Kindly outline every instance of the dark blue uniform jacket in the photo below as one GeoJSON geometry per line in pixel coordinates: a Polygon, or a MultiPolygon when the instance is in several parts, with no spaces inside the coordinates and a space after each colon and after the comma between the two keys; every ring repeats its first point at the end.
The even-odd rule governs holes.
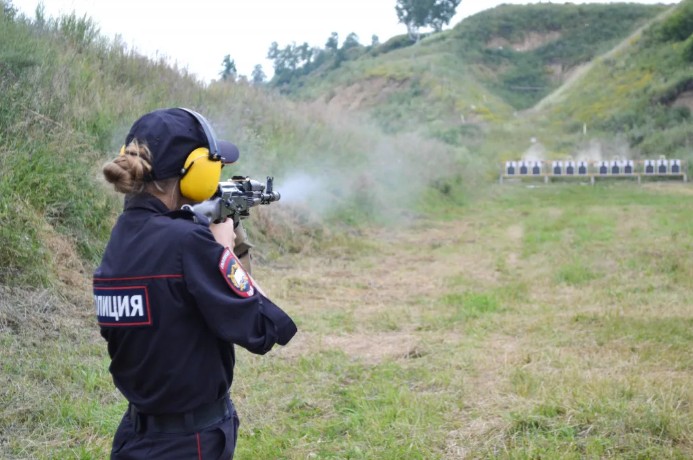
{"type": "Polygon", "coordinates": [[[276,342],[284,346],[296,332],[296,326],[287,314],[252,287],[247,278],[239,277],[243,283],[234,286],[231,272],[240,267],[232,253],[216,242],[205,218],[186,211],[169,211],[161,201],[147,193],[129,198],[113,230],[101,263],[94,275],[94,297],[97,317],[111,357],[110,371],[116,386],[128,400],[144,413],[161,414],[186,412],[204,404],[212,402],[227,394],[232,382],[234,361],[234,343],[256,354],[266,354],[276,342]]]}

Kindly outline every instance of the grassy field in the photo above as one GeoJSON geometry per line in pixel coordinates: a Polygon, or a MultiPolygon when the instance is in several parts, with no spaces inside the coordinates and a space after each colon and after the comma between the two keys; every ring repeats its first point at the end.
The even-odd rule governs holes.
{"type": "MultiPolygon", "coordinates": [[[[667,458],[693,458],[693,187],[679,183],[602,183],[592,186],[569,184],[495,186],[488,198],[457,209],[439,209],[437,217],[389,229],[370,229],[315,256],[290,255],[256,268],[256,276],[266,290],[296,318],[300,332],[289,345],[261,358],[240,350],[232,394],[242,419],[237,459],[667,458]]],[[[62,313],[56,325],[21,325],[21,311],[13,324],[0,324],[0,458],[96,459],[107,457],[111,438],[125,405],[109,381],[105,348],[91,321],[89,305],[36,292],[23,308],[62,313]]]]}

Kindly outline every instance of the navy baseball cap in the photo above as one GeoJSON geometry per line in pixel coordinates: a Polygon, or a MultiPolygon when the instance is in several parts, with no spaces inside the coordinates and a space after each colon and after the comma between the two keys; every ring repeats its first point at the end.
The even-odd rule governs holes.
{"type": "MultiPolygon", "coordinates": [[[[194,150],[201,147],[211,149],[210,142],[203,126],[196,116],[187,109],[177,108],[155,110],[144,115],[133,124],[126,138],[126,146],[135,139],[140,143],[146,144],[152,155],[152,169],[150,176],[153,181],[179,176],[189,154],[194,150]]],[[[217,152],[223,163],[228,164],[237,161],[239,157],[239,150],[235,145],[229,142],[212,139],[211,142],[216,142],[217,152]]],[[[207,125],[206,128],[214,138],[211,126],[207,125]]],[[[203,120],[200,114],[196,114],[203,120]]]]}

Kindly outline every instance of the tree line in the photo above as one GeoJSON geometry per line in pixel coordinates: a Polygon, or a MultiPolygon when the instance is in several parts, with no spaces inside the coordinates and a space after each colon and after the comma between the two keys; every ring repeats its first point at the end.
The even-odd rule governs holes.
{"type": "MultiPolygon", "coordinates": [[[[343,61],[354,58],[379,45],[379,38],[373,34],[370,46],[362,46],[356,33],[349,33],[340,48],[338,34],[334,31],[327,40],[323,48],[312,47],[306,43],[299,45],[293,43],[282,48],[277,42],[273,42],[268,51],[267,58],[273,62],[274,73],[273,84],[278,85],[289,83],[292,79],[309,73],[313,70],[329,62],[333,68],[339,67],[343,61]]],[[[461,0],[396,0],[395,9],[399,22],[406,26],[408,35],[412,42],[417,42],[420,38],[420,30],[429,27],[435,32],[440,32],[452,19],[461,0]]],[[[222,79],[235,81],[238,77],[235,61],[228,53],[223,60],[220,75],[222,79]]],[[[265,84],[267,77],[262,66],[257,64],[250,75],[250,83],[257,85],[265,84]]]]}

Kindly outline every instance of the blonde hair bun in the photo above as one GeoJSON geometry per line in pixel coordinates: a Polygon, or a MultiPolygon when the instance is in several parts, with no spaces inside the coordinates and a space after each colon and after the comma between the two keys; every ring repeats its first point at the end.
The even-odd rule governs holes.
{"type": "Polygon", "coordinates": [[[146,146],[140,145],[134,140],[123,150],[119,156],[104,165],[102,169],[103,174],[106,180],[113,185],[116,191],[127,194],[134,193],[138,193],[143,191],[147,177],[152,168],[151,163],[151,156],[146,146]]]}

